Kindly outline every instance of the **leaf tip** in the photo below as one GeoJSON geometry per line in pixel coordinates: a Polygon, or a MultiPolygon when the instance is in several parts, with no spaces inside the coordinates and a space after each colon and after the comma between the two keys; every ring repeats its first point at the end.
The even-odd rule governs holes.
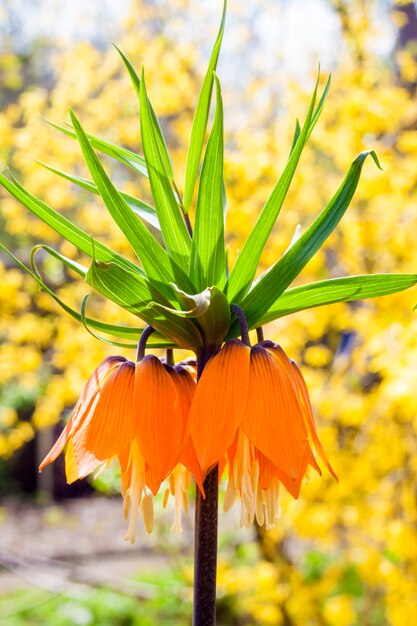
{"type": "Polygon", "coordinates": [[[71,120],[71,121],[74,127],[78,124],[78,120],[76,115],[74,111],[70,105],[68,109],[71,120]]]}
{"type": "Polygon", "coordinates": [[[373,150],[369,153],[379,170],[383,171],[383,169],[381,165],[378,157],[375,151],[373,150]]]}
{"type": "Polygon", "coordinates": [[[359,163],[361,167],[368,156],[372,156],[371,157],[378,168],[378,169],[382,170],[382,168],[380,164],[379,159],[375,151],[373,150],[363,150],[358,156],[355,160],[354,163],[359,163]]]}

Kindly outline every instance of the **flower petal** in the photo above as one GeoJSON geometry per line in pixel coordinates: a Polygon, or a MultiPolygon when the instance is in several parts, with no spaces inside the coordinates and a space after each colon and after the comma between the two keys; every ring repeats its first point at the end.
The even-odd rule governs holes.
{"type": "Polygon", "coordinates": [[[102,386],[107,377],[117,365],[126,361],[124,357],[108,357],[101,363],[97,367],[87,382],[64,429],[56,442],[39,467],[40,473],[46,465],[54,461],[61,453],[65,445],[75,431],[82,427],[85,420],[88,416],[93,402],[98,391],[102,386]]]}
{"type": "Polygon", "coordinates": [[[92,453],[88,452],[84,449],[76,449],[72,437],[67,446],[65,453],[65,470],[67,483],[70,484],[76,480],[84,478],[100,466],[104,462],[101,460],[96,458],[92,453]]]}
{"type": "Polygon", "coordinates": [[[338,477],[330,464],[326,453],[319,439],[316,431],[315,422],[307,387],[301,372],[295,362],[291,360],[291,362],[298,391],[303,410],[303,414],[307,423],[309,432],[318,454],[325,464],[328,470],[338,483],[338,477]]]}
{"type": "MultiPolygon", "coordinates": [[[[128,360],[119,364],[108,376],[97,395],[97,400],[94,404],[84,428],[82,430],[83,436],[80,440],[80,444],[88,451],[98,458],[104,460],[113,456],[128,445],[134,439],[133,416],[133,392],[135,373],[135,365],[128,360]]],[[[74,437],[74,446],[78,440],[77,433],[74,437]]]]}
{"type": "Polygon", "coordinates": [[[232,443],[246,407],[248,389],[250,349],[238,340],[231,340],[208,362],[197,385],[190,411],[190,423],[191,435],[204,476],[212,466],[218,463],[232,443]]]}
{"type": "Polygon", "coordinates": [[[242,428],[252,443],[274,463],[280,471],[294,479],[298,478],[304,453],[308,445],[307,434],[300,408],[298,398],[293,387],[282,375],[278,367],[269,353],[262,346],[254,346],[251,351],[248,406],[241,424],[242,428]]]}
{"type": "Polygon", "coordinates": [[[136,365],[134,392],[135,422],[135,431],[138,444],[146,462],[156,475],[158,479],[152,478],[154,488],[157,481],[161,482],[175,466],[178,460],[184,440],[184,423],[183,406],[175,384],[159,360],[155,356],[151,355],[146,357],[136,365]]]}
{"type": "Polygon", "coordinates": [[[184,443],[179,458],[179,462],[187,468],[194,476],[200,491],[204,494],[202,473],[190,435],[189,422],[189,412],[196,387],[195,379],[190,371],[182,366],[178,366],[167,370],[173,381],[176,386],[179,396],[183,411],[184,421],[184,443]]]}
{"type": "Polygon", "coordinates": [[[260,469],[259,474],[259,487],[263,490],[268,490],[274,478],[277,478],[284,486],[291,495],[296,499],[299,497],[302,480],[304,478],[308,465],[309,455],[307,451],[305,453],[301,462],[299,476],[295,479],[281,471],[264,455],[259,450],[255,450],[255,455],[258,460],[260,469]]]}

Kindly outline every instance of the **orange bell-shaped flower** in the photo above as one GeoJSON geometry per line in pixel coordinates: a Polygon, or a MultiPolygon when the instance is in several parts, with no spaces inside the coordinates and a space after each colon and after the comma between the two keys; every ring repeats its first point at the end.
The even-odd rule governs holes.
{"type": "Polygon", "coordinates": [[[235,339],[227,342],[221,350],[209,360],[198,382],[191,407],[189,420],[192,439],[202,471],[204,475],[222,459],[231,445],[246,408],[248,391],[250,354],[250,349],[239,340],[235,339]]]}
{"type": "Polygon", "coordinates": [[[241,500],[241,525],[249,526],[257,517],[258,522],[272,526],[279,513],[278,494],[281,483],[296,499],[299,494],[301,483],[309,465],[321,473],[313,448],[324,461],[332,475],[336,477],[327,459],[317,436],[311,407],[306,387],[300,371],[294,363],[289,360],[282,349],[272,342],[262,342],[251,348],[238,340],[231,340],[208,362],[198,383],[190,413],[190,423],[191,435],[204,476],[217,463],[223,468],[226,452],[228,461],[229,477],[224,508],[229,509],[238,495],[241,500]]]}
{"type": "Polygon", "coordinates": [[[66,476],[69,483],[86,476],[126,447],[134,439],[133,416],[133,390],[135,371],[135,364],[122,357],[108,357],[95,369],[86,384],[67,424],[57,441],[39,467],[39,471],[56,459],[66,446],[65,456],[66,476]]]}
{"type": "Polygon", "coordinates": [[[134,393],[135,401],[135,438],[128,448],[119,455],[125,518],[129,517],[129,524],[126,539],[134,542],[136,535],[138,512],[140,507],[146,531],[151,532],[153,525],[153,508],[151,494],[146,493],[148,488],[155,495],[165,477],[169,479],[169,486],[165,491],[163,503],[165,507],[170,494],[175,498],[175,509],[173,530],[181,531],[181,510],[188,511],[187,492],[190,485],[191,472],[202,490],[201,472],[189,433],[188,415],[195,388],[195,381],[189,370],[179,365],[174,367],[164,364],[153,355],[144,358],[136,364],[135,385],[134,393]]]}
{"type": "Polygon", "coordinates": [[[141,510],[145,528],[150,533],[153,527],[153,502],[151,493],[156,494],[163,479],[169,478],[169,492],[164,498],[165,505],[170,492],[175,498],[174,530],[181,530],[181,509],[187,510],[187,492],[193,473],[201,490],[203,491],[201,471],[191,439],[188,420],[188,415],[196,384],[192,365],[170,367],[153,356],[147,356],[135,364],[122,357],[109,357],[98,366],[87,382],[68,422],[57,441],[40,466],[40,472],[48,464],[55,460],[65,447],[66,476],[69,483],[86,476],[101,465],[103,470],[113,457],[117,456],[121,470],[121,480],[125,516],[129,521],[126,539],[134,542],[136,535],[139,509],[141,510]]]}

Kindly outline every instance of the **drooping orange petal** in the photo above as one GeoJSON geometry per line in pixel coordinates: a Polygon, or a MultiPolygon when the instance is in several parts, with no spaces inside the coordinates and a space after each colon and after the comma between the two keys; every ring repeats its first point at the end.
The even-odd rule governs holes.
{"type": "Polygon", "coordinates": [[[257,449],[255,455],[258,460],[260,469],[259,476],[259,487],[263,490],[267,490],[271,484],[273,479],[276,478],[280,481],[291,495],[296,499],[299,497],[302,480],[304,478],[309,462],[309,453],[306,451],[301,462],[299,475],[295,480],[280,470],[264,455],[259,451],[257,449]]]}
{"type": "Polygon", "coordinates": [[[246,407],[248,390],[250,349],[238,340],[231,340],[208,362],[197,385],[190,411],[190,423],[191,435],[203,475],[223,457],[232,443],[246,407]]]}
{"type": "Polygon", "coordinates": [[[136,364],[134,391],[135,430],[137,442],[146,462],[158,478],[151,481],[154,487],[157,481],[161,482],[175,466],[178,460],[184,440],[184,422],[183,407],[175,384],[161,362],[151,354],[136,364]]]}
{"type": "Polygon", "coordinates": [[[46,465],[54,461],[62,451],[65,445],[72,435],[81,427],[88,416],[92,405],[98,392],[109,374],[121,363],[127,361],[122,357],[109,357],[100,363],[88,380],[75,406],[70,418],[58,439],[39,467],[40,473],[46,465]]]}
{"type": "Polygon", "coordinates": [[[268,489],[273,479],[276,475],[277,471],[277,467],[272,462],[269,458],[268,458],[261,452],[257,449],[255,449],[255,457],[259,463],[259,487],[264,490],[268,489]]]}
{"type": "Polygon", "coordinates": [[[308,434],[306,425],[303,417],[303,411],[301,401],[299,395],[294,373],[290,360],[282,348],[277,344],[268,341],[263,343],[270,344],[266,346],[267,351],[271,356],[278,367],[280,371],[281,375],[285,382],[285,386],[292,389],[299,406],[298,414],[301,419],[300,425],[306,435],[308,434]]]}
{"type": "Polygon", "coordinates": [[[177,367],[187,370],[191,375],[195,382],[196,381],[197,375],[196,359],[192,357],[184,360],[179,363],[178,363],[177,367]]]}
{"type": "Polygon", "coordinates": [[[83,429],[78,431],[74,437],[74,447],[78,444],[78,434],[82,432],[83,436],[79,438],[80,443],[86,451],[90,452],[99,459],[105,460],[113,456],[128,445],[134,439],[133,416],[133,392],[135,373],[135,364],[129,361],[125,361],[112,371],[103,384],[97,395],[97,400],[94,405],[94,410],[90,412],[90,416],[83,429]]]}
{"type": "Polygon", "coordinates": [[[325,464],[328,470],[337,482],[338,481],[338,477],[330,464],[326,453],[318,437],[316,430],[314,417],[309,396],[307,387],[301,372],[295,362],[291,360],[291,362],[298,391],[303,410],[303,414],[305,418],[308,428],[311,437],[318,454],[325,464]]]}
{"type": "Polygon", "coordinates": [[[274,463],[278,469],[294,479],[298,478],[301,470],[301,464],[308,442],[298,399],[294,389],[285,379],[270,354],[262,346],[254,346],[251,351],[248,405],[241,426],[250,441],[274,463]]]}
{"type": "MultiPolygon", "coordinates": [[[[306,384],[300,370],[294,361],[290,360],[280,346],[271,342],[266,342],[272,344],[266,348],[278,365],[282,373],[290,383],[294,386],[300,405],[300,410],[305,422],[307,430],[313,440],[314,445],[318,453],[328,468],[331,474],[338,480],[336,475],[330,465],[323,448],[317,436],[312,409],[306,384]]],[[[308,461],[321,476],[321,472],[311,448],[307,450],[308,461]]]]}
{"type": "Polygon", "coordinates": [[[153,495],[156,495],[158,492],[161,484],[165,478],[159,470],[154,470],[148,465],[146,465],[145,474],[145,478],[147,487],[149,488],[153,495]]]}
{"type": "Polygon", "coordinates": [[[131,467],[129,466],[130,452],[130,445],[119,451],[118,456],[117,454],[120,467],[121,477],[121,487],[122,495],[124,495],[129,486],[130,482],[131,467]]]}
{"type": "Polygon", "coordinates": [[[239,434],[239,430],[238,430],[234,439],[232,443],[227,452],[227,457],[229,464],[233,464],[235,456],[237,452],[239,434]]]}
{"type": "Polygon", "coordinates": [[[91,453],[84,450],[80,451],[75,449],[73,439],[71,438],[68,443],[65,453],[65,470],[67,483],[70,484],[76,480],[84,478],[100,466],[104,462],[98,459],[91,453]]]}
{"type": "Polygon", "coordinates": [[[189,412],[196,386],[195,379],[189,370],[180,365],[173,368],[168,368],[167,371],[176,386],[183,412],[184,422],[184,435],[183,445],[179,457],[179,462],[183,465],[193,474],[202,494],[204,494],[202,473],[190,435],[189,422],[189,412]]]}
{"type": "Polygon", "coordinates": [[[218,460],[218,476],[219,484],[225,470],[228,463],[228,457],[226,454],[218,460]]]}
{"type": "Polygon", "coordinates": [[[177,390],[182,410],[184,425],[184,439],[188,439],[189,429],[189,413],[196,387],[196,383],[191,373],[186,369],[178,366],[174,368],[165,368],[168,374],[171,378],[177,390]]]}
{"type": "Polygon", "coordinates": [[[203,479],[201,470],[200,465],[197,458],[196,452],[192,443],[191,437],[189,435],[185,449],[181,453],[179,458],[179,462],[186,467],[189,472],[193,475],[198,486],[204,498],[205,496],[205,492],[203,486],[203,479]]]}

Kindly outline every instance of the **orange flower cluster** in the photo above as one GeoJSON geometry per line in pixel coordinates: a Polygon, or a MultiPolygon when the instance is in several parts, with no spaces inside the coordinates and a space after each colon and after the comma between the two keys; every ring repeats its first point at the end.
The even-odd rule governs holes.
{"type": "Polygon", "coordinates": [[[129,521],[126,539],[135,542],[139,508],[142,513],[145,529],[151,533],[153,526],[153,496],[166,478],[169,482],[163,500],[165,506],[171,493],[175,501],[174,530],[181,530],[181,511],[188,509],[187,494],[192,474],[203,494],[203,479],[215,465],[219,464],[219,477],[228,465],[228,483],[225,500],[225,509],[230,508],[238,495],[241,501],[241,525],[248,526],[256,519],[261,524],[272,526],[279,514],[278,494],[281,482],[296,499],[299,494],[301,482],[310,464],[321,474],[313,449],[336,478],[316,434],[314,420],[305,382],[296,364],[289,360],[281,348],[271,342],[262,342],[251,348],[238,340],[230,340],[210,359],[197,384],[195,366],[185,362],[171,367],[151,354],[135,364],[122,357],[109,357],[98,366],[88,381],[63,432],[40,466],[40,470],[56,459],[66,445],[65,456],[66,474],[68,482],[84,477],[100,467],[105,468],[114,456],[119,460],[125,516],[129,521]]]}
{"type": "Polygon", "coordinates": [[[181,530],[181,507],[187,508],[187,495],[191,472],[202,489],[201,471],[191,441],[188,422],[189,411],[195,387],[195,371],[193,367],[179,365],[172,367],[162,363],[158,358],[150,354],[136,364],[121,357],[109,357],[98,366],[88,381],[63,432],[40,466],[40,472],[48,464],[56,459],[66,445],[65,458],[66,477],[69,483],[86,476],[100,467],[104,469],[113,458],[117,456],[120,466],[125,518],[129,518],[128,530],[125,538],[133,543],[136,537],[139,506],[142,512],[145,529],[150,533],[153,528],[153,503],[152,494],[156,494],[165,478],[169,477],[169,487],[164,496],[165,505],[171,492],[175,499],[175,514],[173,530],[181,530]]]}

